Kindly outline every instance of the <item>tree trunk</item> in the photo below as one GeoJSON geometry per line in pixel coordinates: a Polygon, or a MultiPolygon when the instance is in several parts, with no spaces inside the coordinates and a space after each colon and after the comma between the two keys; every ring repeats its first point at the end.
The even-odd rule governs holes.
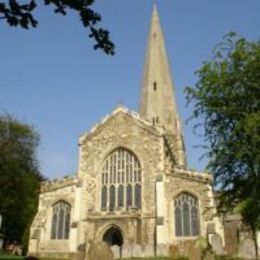
{"type": "Polygon", "coordinates": [[[252,227],[253,239],[255,247],[255,259],[258,260],[258,246],[257,235],[257,231],[254,227],[253,229],[252,227]]]}

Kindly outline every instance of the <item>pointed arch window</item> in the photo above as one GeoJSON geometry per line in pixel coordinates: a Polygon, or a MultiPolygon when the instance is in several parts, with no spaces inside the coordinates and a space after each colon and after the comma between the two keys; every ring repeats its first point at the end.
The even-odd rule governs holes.
{"type": "Polygon", "coordinates": [[[115,197],[116,199],[115,195],[116,197],[115,192],[115,187],[116,186],[112,185],[110,187],[109,203],[109,209],[110,211],[114,211],[115,207],[115,197]]]}
{"type": "Polygon", "coordinates": [[[141,207],[141,186],[140,184],[136,184],[135,187],[135,193],[134,191],[135,195],[135,206],[140,209],[141,207]]]}
{"type": "Polygon", "coordinates": [[[175,214],[175,235],[178,236],[198,236],[200,232],[199,223],[199,211],[198,202],[197,198],[192,195],[188,193],[184,192],[185,193],[182,193],[176,198],[174,202],[175,214]]]}
{"type": "Polygon", "coordinates": [[[123,207],[124,205],[124,187],[121,183],[121,185],[119,185],[118,190],[118,207],[123,207]]]}
{"type": "Polygon", "coordinates": [[[135,207],[141,209],[141,175],[140,162],[134,154],[128,150],[123,148],[119,148],[114,151],[108,155],[103,165],[101,176],[102,187],[101,194],[101,209],[104,210],[114,211],[114,210],[123,208],[128,209],[131,207],[135,207]]]}
{"type": "Polygon", "coordinates": [[[128,184],[127,187],[127,192],[126,197],[127,195],[126,200],[127,200],[126,202],[127,206],[126,204],[127,208],[128,208],[132,206],[132,188],[131,184],[128,184]]]}
{"type": "Polygon", "coordinates": [[[101,207],[102,209],[106,209],[107,205],[107,188],[108,187],[104,186],[102,188],[102,194],[101,198],[102,196],[101,207]]]}
{"type": "Polygon", "coordinates": [[[51,235],[51,239],[68,239],[69,237],[70,223],[70,216],[71,206],[67,203],[63,201],[58,201],[53,207],[52,218],[51,235]]]}

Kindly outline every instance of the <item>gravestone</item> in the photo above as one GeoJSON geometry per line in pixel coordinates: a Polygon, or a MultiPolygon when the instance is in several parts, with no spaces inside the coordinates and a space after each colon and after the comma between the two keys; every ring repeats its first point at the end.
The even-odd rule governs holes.
{"type": "Polygon", "coordinates": [[[124,244],[122,248],[122,257],[125,258],[131,258],[132,256],[132,246],[127,244],[124,244]]]}
{"type": "Polygon", "coordinates": [[[169,247],[169,256],[172,260],[173,259],[177,258],[181,256],[179,251],[179,247],[177,245],[173,244],[172,243],[169,247]]]}
{"type": "Polygon", "coordinates": [[[112,253],[113,251],[114,257],[115,259],[119,259],[120,257],[120,247],[116,245],[114,245],[111,247],[112,253]]]}
{"type": "Polygon", "coordinates": [[[1,232],[0,235],[0,252],[2,250],[3,246],[3,240],[1,236],[1,232]]]}
{"type": "Polygon", "coordinates": [[[154,246],[150,244],[146,244],[148,245],[145,245],[143,250],[143,254],[148,257],[153,257],[154,255],[154,246]]]}
{"type": "Polygon", "coordinates": [[[187,252],[186,255],[189,259],[196,260],[201,260],[202,258],[204,248],[203,246],[205,245],[199,241],[200,238],[194,241],[189,241],[191,242],[186,244],[186,249],[185,251],[187,252]],[[202,244],[204,245],[202,246],[201,246],[202,244]]]}
{"type": "Polygon", "coordinates": [[[255,257],[255,252],[254,241],[251,239],[248,238],[243,240],[239,243],[239,257],[240,257],[244,259],[254,259],[255,257]]]}
{"type": "Polygon", "coordinates": [[[223,245],[222,240],[222,238],[217,234],[213,234],[210,238],[210,243],[212,247],[213,252],[217,255],[223,255],[224,253],[223,245]]]}
{"type": "Polygon", "coordinates": [[[208,223],[207,226],[207,234],[216,234],[216,230],[215,223],[208,223]]]}
{"type": "Polygon", "coordinates": [[[158,244],[157,247],[156,255],[159,256],[168,256],[168,247],[164,244],[158,244]]]}
{"type": "Polygon", "coordinates": [[[142,247],[141,245],[135,244],[133,247],[133,257],[142,257],[143,256],[143,252],[142,247]]]}
{"type": "Polygon", "coordinates": [[[102,241],[103,242],[91,242],[89,248],[89,249],[87,253],[87,259],[90,260],[98,260],[96,259],[105,260],[115,260],[114,255],[111,249],[108,245],[108,244],[102,241]]]}

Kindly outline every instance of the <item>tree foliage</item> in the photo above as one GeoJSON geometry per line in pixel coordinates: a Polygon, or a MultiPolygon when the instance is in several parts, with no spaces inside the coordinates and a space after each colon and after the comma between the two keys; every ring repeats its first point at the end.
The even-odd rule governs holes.
{"type": "Polygon", "coordinates": [[[42,178],[38,169],[38,164],[36,156],[36,151],[39,141],[39,137],[35,130],[30,126],[19,122],[8,115],[1,115],[0,118],[0,196],[0,214],[3,216],[2,231],[5,242],[22,242],[23,236],[27,231],[37,208],[38,199],[39,183],[42,178]]]}
{"type": "MultiPolygon", "coordinates": [[[[73,11],[77,13],[82,23],[82,25],[90,31],[89,37],[94,39],[94,49],[101,49],[107,54],[114,55],[114,45],[109,36],[109,31],[103,28],[98,26],[102,19],[100,14],[95,11],[91,8],[95,1],[93,0],[44,0],[44,4],[47,6],[54,6],[54,12],[58,14],[65,15],[67,14],[68,10],[73,11]]],[[[24,3],[24,1],[12,0],[8,0],[10,1],[0,2],[0,19],[6,21],[10,26],[19,27],[26,29],[33,27],[37,27],[38,22],[33,13],[37,7],[35,0],[31,0],[27,3],[24,3]]]]}
{"type": "Polygon", "coordinates": [[[204,128],[204,136],[205,140],[209,145],[207,152],[209,159],[208,169],[213,173],[215,180],[215,184],[222,190],[220,199],[221,205],[230,209],[236,207],[240,204],[240,212],[244,219],[251,228],[255,230],[260,223],[260,120],[260,42],[248,41],[235,33],[229,33],[224,37],[222,42],[216,46],[213,58],[209,61],[204,62],[201,68],[197,71],[198,81],[195,86],[186,88],[188,102],[194,104],[194,110],[193,117],[199,119],[204,128]],[[248,209],[250,203],[250,212],[248,209]]]}

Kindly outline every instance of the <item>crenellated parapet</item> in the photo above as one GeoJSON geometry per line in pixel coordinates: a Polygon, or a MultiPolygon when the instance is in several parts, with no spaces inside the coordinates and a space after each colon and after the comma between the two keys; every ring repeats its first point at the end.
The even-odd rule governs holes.
{"type": "Polygon", "coordinates": [[[60,179],[56,179],[51,181],[45,181],[41,183],[41,193],[52,191],[62,188],[75,185],[79,185],[80,184],[80,180],[75,176],[69,176],[60,179]]]}
{"type": "Polygon", "coordinates": [[[172,174],[179,177],[189,179],[196,181],[207,183],[210,183],[210,185],[213,181],[213,176],[210,174],[206,172],[199,172],[194,170],[188,169],[184,169],[176,167],[175,166],[172,170],[171,174],[172,174]]]}

